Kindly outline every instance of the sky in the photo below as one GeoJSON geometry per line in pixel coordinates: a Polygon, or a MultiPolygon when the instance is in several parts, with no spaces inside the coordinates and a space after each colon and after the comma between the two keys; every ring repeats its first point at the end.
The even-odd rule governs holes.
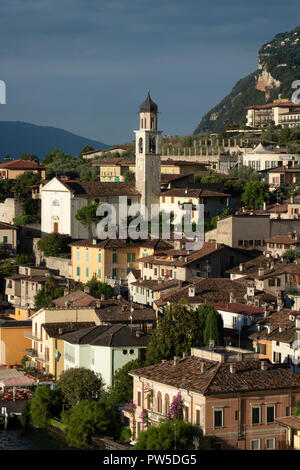
{"type": "Polygon", "coordinates": [[[0,121],[23,121],[35,124],[58,127],[110,145],[131,141],[134,137],[133,130],[137,128],[139,104],[146,98],[148,88],[159,109],[159,128],[168,135],[185,135],[193,133],[202,116],[230,92],[237,80],[257,70],[257,53],[260,46],[273,38],[277,33],[288,31],[300,25],[300,2],[296,0],[253,1],[229,0],[15,0],[0,0],[0,79],[6,82],[6,104],[0,105],[0,121]]]}

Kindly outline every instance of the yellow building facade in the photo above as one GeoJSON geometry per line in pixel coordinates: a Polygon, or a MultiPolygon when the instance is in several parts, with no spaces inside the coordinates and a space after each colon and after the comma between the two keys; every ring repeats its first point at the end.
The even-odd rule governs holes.
{"type": "Polygon", "coordinates": [[[72,265],[72,278],[76,281],[86,283],[95,276],[100,282],[104,282],[108,279],[120,279],[125,280],[130,271],[138,269],[137,259],[144,256],[152,255],[154,251],[153,247],[148,247],[142,242],[139,244],[127,244],[121,240],[110,240],[108,244],[107,241],[94,240],[94,245],[92,240],[85,240],[83,241],[75,242],[71,244],[72,265]]]}

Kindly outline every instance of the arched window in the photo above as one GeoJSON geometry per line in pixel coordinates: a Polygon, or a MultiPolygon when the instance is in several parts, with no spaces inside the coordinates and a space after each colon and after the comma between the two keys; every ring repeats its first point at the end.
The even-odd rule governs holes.
{"type": "Polygon", "coordinates": [[[170,408],[170,399],[168,394],[166,394],[165,397],[165,415],[167,416],[169,412],[170,408]]]}
{"type": "Polygon", "coordinates": [[[143,138],[140,138],[139,141],[139,153],[143,153],[143,138]]]}
{"type": "Polygon", "coordinates": [[[157,411],[158,413],[162,413],[162,397],[161,392],[158,392],[157,395],[157,411]]]}
{"type": "Polygon", "coordinates": [[[141,128],[143,128],[143,119],[141,119],[141,128]]]}
{"type": "Polygon", "coordinates": [[[155,136],[150,136],[149,139],[149,151],[150,153],[154,153],[155,155],[156,151],[156,140],[155,136]]]}

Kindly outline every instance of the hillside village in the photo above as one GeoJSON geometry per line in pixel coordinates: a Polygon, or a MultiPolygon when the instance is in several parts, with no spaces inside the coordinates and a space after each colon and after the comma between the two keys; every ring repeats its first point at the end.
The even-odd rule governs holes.
{"type": "MultiPolygon", "coordinates": [[[[255,144],[244,134],[195,136],[190,146],[178,146],[159,131],[158,108],[149,93],[139,109],[139,120],[133,143],[102,150],[85,148],[77,161],[55,150],[39,162],[28,156],[0,163],[0,226],[1,282],[0,317],[0,402],[4,419],[30,399],[33,424],[35,417],[33,403],[43,392],[50,405],[41,428],[49,424],[50,414],[53,426],[71,428],[71,418],[53,411],[53,395],[60,390],[71,417],[73,408],[102,400],[110,423],[102,434],[110,437],[116,448],[143,449],[147,429],[175,422],[186,423],[186,431],[198,436],[190,447],[229,450],[277,450],[300,449],[300,152],[291,152],[287,145],[268,144],[262,135],[275,125],[278,132],[299,132],[300,106],[281,98],[270,104],[250,106],[243,110],[249,127],[258,131],[255,144]],[[74,373],[75,383],[87,370],[92,384],[87,394],[72,401],[64,388],[66,378],[74,373]],[[150,222],[151,205],[158,205],[157,225],[161,228],[164,215],[170,216],[170,232],[144,236],[143,226],[150,222]],[[99,237],[98,224],[102,219],[97,212],[106,203],[116,212],[115,237],[111,236],[107,222],[105,237],[99,237]],[[191,247],[192,234],[186,235],[181,220],[188,215],[194,230],[201,220],[204,232],[201,247],[191,247]],[[120,197],[126,200],[126,221],[129,227],[137,216],[139,222],[135,239],[120,224],[120,197]],[[122,429],[120,434],[112,430],[112,423],[122,429]]],[[[72,433],[71,443],[78,446],[78,439],[72,433]]]]}

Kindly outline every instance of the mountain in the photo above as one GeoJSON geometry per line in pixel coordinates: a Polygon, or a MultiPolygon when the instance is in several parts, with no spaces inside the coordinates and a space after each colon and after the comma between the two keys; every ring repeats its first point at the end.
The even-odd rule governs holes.
{"type": "Polygon", "coordinates": [[[290,32],[280,33],[275,36],[273,40],[261,46],[258,52],[258,69],[249,75],[237,82],[230,93],[216,106],[212,109],[204,116],[194,132],[196,134],[203,132],[218,132],[223,130],[225,125],[235,123],[241,125],[246,125],[246,113],[244,107],[252,105],[264,104],[271,102],[280,95],[284,98],[290,99],[294,90],[291,87],[292,81],[300,79],[300,25],[290,32]]]}
{"type": "Polygon", "coordinates": [[[0,121],[0,154],[1,160],[5,155],[9,155],[13,158],[17,158],[24,153],[32,153],[36,155],[41,159],[55,148],[59,148],[66,153],[75,156],[79,155],[84,146],[88,145],[98,150],[110,147],[103,143],[80,136],[59,128],[36,125],[24,122],[14,121],[0,121]]]}

